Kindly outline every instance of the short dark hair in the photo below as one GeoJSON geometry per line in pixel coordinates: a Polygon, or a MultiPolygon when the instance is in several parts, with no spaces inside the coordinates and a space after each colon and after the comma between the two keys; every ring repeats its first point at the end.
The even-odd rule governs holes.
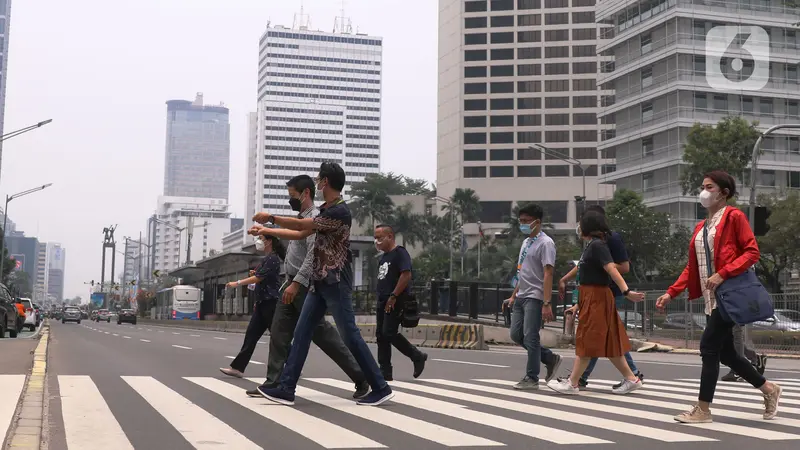
{"type": "Polygon", "coordinates": [[[721,192],[722,191],[727,189],[728,193],[726,199],[729,199],[737,194],[736,187],[736,182],[733,176],[724,171],[720,170],[715,170],[717,171],[712,171],[705,174],[704,177],[710,179],[719,186],[721,192]]]}
{"type": "Polygon", "coordinates": [[[286,255],[287,251],[286,247],[280,239],[275,236],[266,236],[262,235],[261,238],[265,240],[270,238],[272,245],[272,250],[281,260],[285,260],[286,255]]]}
{"type": "Polygon", "coordinates": [[[518,213],[518,217],[522,215],[526,215],[534,218],[539,220],[543,220],[544,212],[542,207],[537,204],[533,203],[528,203],[519,209],[518,213]]]}
{"type": "Polygon", "coordinates": [[[286,183],[287,187],[291,187],[301,194],[304,190],[308,189],[310,197],[313,199],[315,195],[316,188],[313,179],[309,176],[304,174],[302,175],[298,175],[292,178],[286,183]]]}
{"type": "Polygon", "coordinates": [[[393,236],[395,235],[395,231],[393,227],[391,225],[383,223],[382,223],[375,226],[376,229],[388,229],[388,230],[393,236]]]}
{"type": "Polygon", "coordinates": [[[582,217],[580,223],[580,227],[582,235],[596,237],[605,240],[610,233],[610,229],[607,224],[605,216],[597,211],[587,211],[582,217]]]}
{"type": "Polygon", "coordinates": [[[323,162],[320,167],[318,177],[319,180],[326,179],[328,180],[328,185],[333,189],[340,192],[344,189],[346,178],[345,172],[339,164],[334,162],[323,162]]]}
{"type": "Polygon", "coordinates": [[[594,211],[599,213],[603,215],[605,215],[605,209],[600,205],[598,204],[594,204],[596,205],[591,205],[586,207],[585,212],[594,211]]]}

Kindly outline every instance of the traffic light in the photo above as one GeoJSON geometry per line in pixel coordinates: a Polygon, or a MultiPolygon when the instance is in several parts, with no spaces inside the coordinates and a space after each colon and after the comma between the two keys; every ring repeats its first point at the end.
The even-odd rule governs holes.
{"type": "Polygon", "coordinates": [[[772,212],[766,207],[756,207],[754,215],[754,232],[755,236],[765,236],[771,227],[768,223],[768,219],[772,212]]]}

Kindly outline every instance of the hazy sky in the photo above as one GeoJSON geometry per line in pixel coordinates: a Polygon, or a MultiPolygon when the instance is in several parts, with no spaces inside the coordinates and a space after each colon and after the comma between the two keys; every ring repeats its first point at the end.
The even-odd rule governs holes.
{"type": "MultiPolygon", "coordinates": [[[[11,13],[5,133],[47,119],[54,119],[48,126],[4,142],[0,195],[13,194],[48,182],[53,187],[9,203],[9,216],[26,235],[63,244],[67,251],[65,297],[88,296],[85,281],[100,279],[103,228],[118,223],[117,240],[142,232],[163,188],[166,99],[194,99],[195,92],[203,92],[206,104],[224,103],[231,111],[231,206],[238,218],[245,212],[246,114],[256,108],[258,41],[269,21],[290,27],[301,0],[138,0],[134,2],[99,0],[13,0],[11,13]]],[[[434,181],[436,167],[437,3],[433,0],[346,0],[346,12],[359,32],[383,37],[382,169],[434,181]]],[[[304,0],[305,11],[311,16],[311,28],[331,31],[342,6],[341,0],[304,0]]],[[[118,274],[123,255],[117,254],[118,274]]]]}

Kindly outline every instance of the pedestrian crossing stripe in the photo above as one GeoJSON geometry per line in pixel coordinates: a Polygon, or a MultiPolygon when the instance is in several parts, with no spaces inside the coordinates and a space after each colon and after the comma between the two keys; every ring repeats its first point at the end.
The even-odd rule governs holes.
{"type": "MultiPolygon", "coordinates": [[[[716,392],[740,392],[748,394],[753,394],[757,392],[752,386],[745,382],[743,383],[737,383],[717,382],[716,392]]],[[[687,387],[699,389],[700,382],[696,380],[683,379],[681,380],[672,381],[667,384],[682,387],[687,387]]],[[[781,404],[784,404],[786,398],[800,398],[800,393],[789,392],[785,390],[783,390],[781,404]]],[[[778,380],[770,380],[780,384],[785,388],[785,383],[778,380]]],[[[664,383],[659,381],[655,381],[652,383],[664,383]]]]}
{"type": "MultiPolygon", "coordinates": [[[[360,406],[340,393],[352,393],[352,382],[328,378],[303,378],[296,394],[301,403],[296,407],[285,407],[263,399],[246,397],[242,386],[213,377],[185,377],[177,382],[185,385],[170,387],[151,376],[121,376],[121,380],[151,407],[194,448],[233,448],[247,450],[274,448],[274,442],[264,443],[247,436],[248,430],[224,413],[217,417],[180,393],[190,385],[199,388],[192,395],[211,394],[271,422],[319,447],[329,449],[398,448],[396,432],[419,439],[422,448],[457,447],[487,448],[511,445],[502,438],[515,435],[560,445],[611,444],[617,434],[649,441],[683,443],[724,441],[739,437],[769,441],[800,440],[800,408],[780,407],[777,420],[764,422],[756,412],[745,411],[764,407],[754,402],[726,400],[714,401],[714,423],[686,425],[675,423],[671,414],[684,411],[695,401],[698,381],[647,380],[644,387],[629,395],[614,395],[609,392],[613,380],[591,380],[589,389],[576,396],[563,396],[544,389],[540,392],[511,390],[514,381],[491,379],[475,379],[464,382],[440,379],[424,379],[413,382],[391,381],[396,394],[389,407],[371,408],[360,406]],[[575,428],[550,426],[547,420],[571,423],[575,428]],[[695,395],[676,394],[672,389],[689,390],[695,395]],[[377,428],[390,430],[377,434],[368,430],[377,428]],[[487,429],[494,429],[492,436],[481,436],[487,429]],[[357,417],[361,422],[347,422],[346,417],[357,417]],[[421,418],[415,411],[427,413],[421,418]]],[[[82,375],[59,375],[57,379],[67,448],[80,450],[133,449],[133,445],[121,424],[91,377],[82,375]]],[[[0,375],[0,427],[8,428],[25,380],[25,375],[0,375]]],[[[741,400],[748,387],[740,385],[725,385],[728,395],[741,400]]],[[[784,387],[786,394],[800,394],[800,387],[784,387]]],[[[260,379],[247,378],[246,382],[261,383],[260,379]]]]}

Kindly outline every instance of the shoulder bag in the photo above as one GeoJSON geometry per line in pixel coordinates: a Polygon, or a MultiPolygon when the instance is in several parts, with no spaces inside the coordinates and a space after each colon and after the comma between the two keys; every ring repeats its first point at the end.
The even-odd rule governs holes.
{"type": "Polygon", "coordinates": [[[404,292],[397,301],[402,303],[402,308],[399,315],[400,317],[400,323],[403,328],[414,328],[418,326],[420,320],[418,303],[414,295],[407,292],[404,292]]]}
{"type": "MultiPolygon", "coordinates": [[[[727,321],[742,325],[764,320],[775,315],[771,297],[758,278],[752,267],[741,274],[724,280],[722,284],[717,287],[715,294],[718,308],[723,319],[727,321]]],[[[708,243],[708,230],[706,221],[703,226],[703,240],[706,256],[707,269],[709,278],[713,273],[711,262],[711,253],[708,243]]]]}

